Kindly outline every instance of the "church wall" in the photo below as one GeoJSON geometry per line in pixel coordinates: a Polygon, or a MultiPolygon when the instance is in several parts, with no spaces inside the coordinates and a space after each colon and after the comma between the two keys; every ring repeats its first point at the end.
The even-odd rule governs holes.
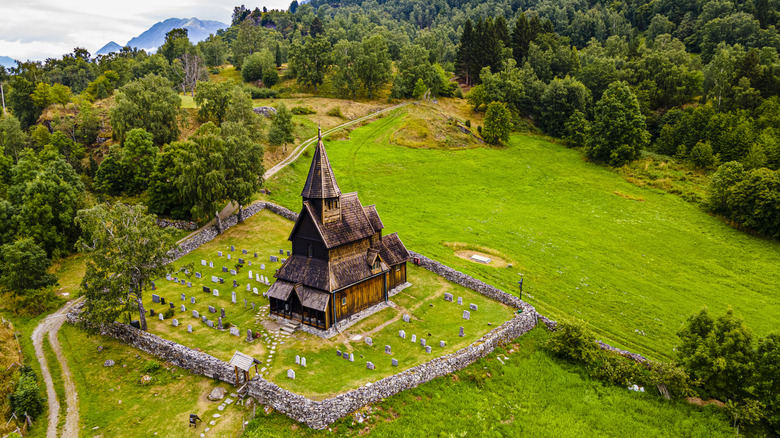
{"type": "Polygon", "coordinates": [[[338,320],[340,320],[371,306],[376,304],[384,300],[385,286],[385,276],[380,274],[376,276],[338,292],[334,293],[335,314],[338,320]]]}

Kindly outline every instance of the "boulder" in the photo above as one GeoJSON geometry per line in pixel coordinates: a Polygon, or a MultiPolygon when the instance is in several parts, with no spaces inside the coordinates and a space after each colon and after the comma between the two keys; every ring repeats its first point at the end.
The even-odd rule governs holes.
{"type": "Polygon", "coordinates": [[[113,360],[109,359],[104,362],[104,366],[107,367],[111,367],[115,365],[115,362],[113,360]]]}
{"type": "Polygon", "coordinates": [[[272,107],[266,106],[260,106],[262,107],[257,107],[253,108],[253,111],[257,114],[261,115],[268,118],[275,116],[277,113],[276,109],[272,107]]]}
{"type": "Polygon", "coordinates": [[[208,399],[212,401],[216,401],[220,400],[225,397],[225,396],[227,392],[224,388],[220,387],[217,387],[209,394],[208,399]]]}

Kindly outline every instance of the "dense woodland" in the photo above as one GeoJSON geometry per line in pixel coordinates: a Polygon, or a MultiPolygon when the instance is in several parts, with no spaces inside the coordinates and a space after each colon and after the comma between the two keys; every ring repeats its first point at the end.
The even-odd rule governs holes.
{"type": "MultiPolygon", "coordinates": [[[[0,286],[14,294],[24,309],[45,306],[56,279],[46,273],[50,260],[73,252],[77,242],[87,239],[76,220],[78,211],[112,199],[145,204],[152,213],[170,218],[206,221],[228,201],[247,204],[262,185],[264,147],[293,142],[291,112],[281,103],[270,124],[253,112],[253,100],[304,92],[344,99],[400,99],[426,96],[465,98],[475,111],[485,111],[485,122],[476,130],[489,144],[505,143],[511,131],[539,131],[567,142],[595,162],[618,168],[645,155],[680,162],[712,176],[705,208],[747,230],[771,238],[780,238],[780,40],[777,29],[780,7],[779,0],[729,1],[535,1],[340,1],[315,0],[301,5],[294,1],[286,12],[235,7],[230,27],[194,45],[184,29],[173,29],[155,54],[127,47],[115,53],[95,57],[80,47],[58,59],[20,62],[17,68],[0,70],[8,111],[0,120],[0,286]],[[240,70],[241,81],[209,81],[229,64],[240,70]],[[182,110],[181,95],[193,96],[198,110],[182,110]]],[[[777,429],[778,399],[745,387],[742,392],[726,394],[748,415],[763,411],[766,424],[777,429]]],[[[718,325],[704,316],[692,320],[688,335],[704,337],[718,325]]],[[[702,375],[695,385],[716,395],[720,390],[702,375]]],[[[746,354],[758,354],[775,339],[768,338],[746,354]]],[[[690,362],[687,369],[695,378],[703,365],[690,362]]]]}

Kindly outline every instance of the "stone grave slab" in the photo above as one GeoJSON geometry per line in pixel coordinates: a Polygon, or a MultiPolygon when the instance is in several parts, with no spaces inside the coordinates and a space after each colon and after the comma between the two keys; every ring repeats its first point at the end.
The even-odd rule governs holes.
{"type": "Polygon", "coordinates": [[[371,362],[367,362],[367,369],[372,370],[376,369],[375,368],[375,365],[371,362]]]}
{"type": "Polygon", "coordinates": [[[294,380],[295,378],[295,374],[294,370],[290,369],[288,369],[287,373],[287,377],[294,380]]]}
{"type": "Polygon", "coordinates": [[[466,310],[464,310],[463,313],[463,319],[469,320],[470,318],[470,312],[466,310]]]}
{"type": "Polygon", "coordinates": [[[160,297],[158,295],[154,294],[152,294],[152,299],[153,303],[160,303],[160,297]]]}
{"type": "Polygon", "coordinates": [[[471,311],[475,311],[478,310],[478,306],[476,304],[472,303],[469,306],[469,307],[471,311]]]}
{"type": "Polygon", "coordinates": [[[396,367],[398,366],[398,362],[397,359],[393,359],[395,358],[391,359],[391,362],[392,366],[396,366],[396,367]]]}
{"type": "Polygon", "coordinates": [[[172,321],[172,324],[174,327],[178,327],[179,325],[179,324],[178,320],[174,318],[172,321]]]}
{"type": "Polygon", "coordinates": [[[453,302],[453,295],[450,293],[444,293],[444,297],[445,301],[453,302]]]}
{"type": "Polygon", "coordinates": [[[240,333],[239,329],[235,327],[231,327],[230,330],[231,335],[233,335],[237,337],[240,337],[240,333]]]}

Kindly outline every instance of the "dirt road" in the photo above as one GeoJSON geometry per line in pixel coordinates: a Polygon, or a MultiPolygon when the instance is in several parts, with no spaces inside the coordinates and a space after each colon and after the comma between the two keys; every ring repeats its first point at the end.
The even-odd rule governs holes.
{"type": "Polygon", "coordinates": [[[61,308],[44,319],[35,329],[31,337],[34,345],[36,356],[41,366],[42,374],[46,386],[49,412],[47,438],[57,438],[58,436],[66,438],[77,438],[79,423],[78,396],[67,361],[63,355],[61,347],[58,341],[57,334],[65,319],[66,314],[72,307],[80,302],[84,298],[80,298],[68,302],[61,308]],[[44,337],[48,334],[50,343],[59,363],[50,366],[60,366],[64,383],[67,407],[66,420],[61,434],[59,436],[57,429],[59,418],[60,404],[55,392],[50,370],[44,354],[43,345],[44,337]]]}

